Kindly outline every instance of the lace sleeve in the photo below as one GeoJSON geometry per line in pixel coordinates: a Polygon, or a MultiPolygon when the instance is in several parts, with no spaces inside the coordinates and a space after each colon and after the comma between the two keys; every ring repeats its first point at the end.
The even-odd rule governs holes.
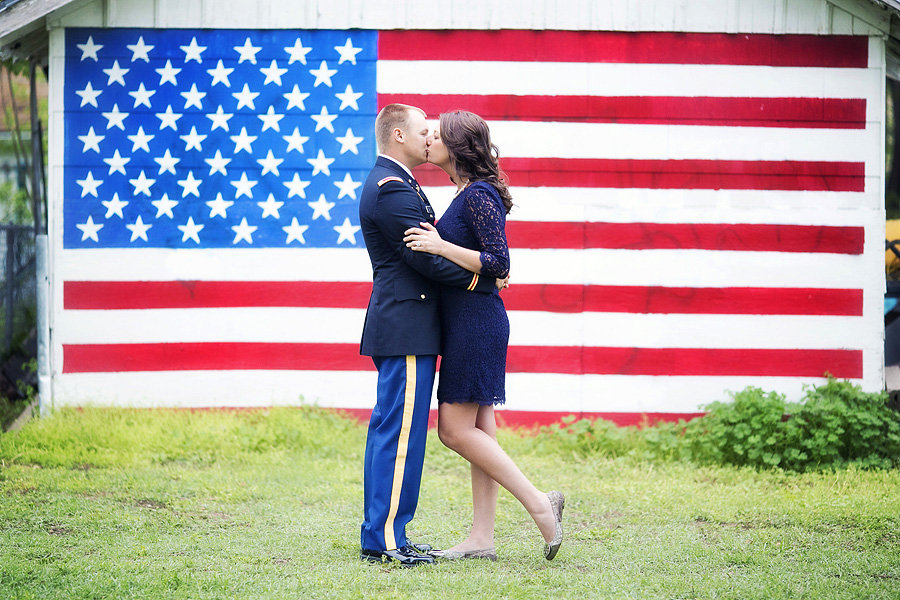
{"type": "Polygon", "coordinates": [[[464,214],[467,222],[479,244],[481,252],[480,257],[482,265],[481,274],[498,278],[502,278],[508,275],[510,265],[508,247],[505,232],[506,213],[501,200],[492,189],[488,191],[489,184],[475,185],[470,188],[466,198],[464,214]]]}

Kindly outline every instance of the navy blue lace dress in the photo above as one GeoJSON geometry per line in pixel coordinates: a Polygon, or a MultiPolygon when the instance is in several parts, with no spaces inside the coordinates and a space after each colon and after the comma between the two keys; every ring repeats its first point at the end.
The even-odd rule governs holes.
{"type": "MultiPolygon", "coordinates": [[[[497,289],[490,294],[475,293],[442,285],[441,292],[442,352],[437,395],[439,402],[474,402],[482,405],[503,404],[505,400],[505,375],[509,325],[505,307],[497,289]]],[[[509,273],[509,255],[505,232],[506,210],[494,186],[484,182],[474,182],[462,191],[453,201],[435,226],[443,239],[460,246],[479,251],[482,264],[481,277],[503,278],[509,273]]]]}

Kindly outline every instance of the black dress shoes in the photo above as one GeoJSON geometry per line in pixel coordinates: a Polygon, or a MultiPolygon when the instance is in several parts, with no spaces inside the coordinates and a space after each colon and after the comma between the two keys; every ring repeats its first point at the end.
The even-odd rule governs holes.
{"type": "Polygon", "coordinates": [[[379,551],[362,549],[360,556],[361,560],[372,562],[387,562],[396,561],[407,567],[417,566],[423,564],[430,564],[434,562],[434,557],[420,552],[410,544],[394,550],[379,551]]]}

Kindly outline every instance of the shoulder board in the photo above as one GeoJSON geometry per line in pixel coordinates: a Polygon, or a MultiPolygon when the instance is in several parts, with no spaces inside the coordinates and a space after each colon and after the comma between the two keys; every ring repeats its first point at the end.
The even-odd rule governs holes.
{"type": "Polygon", "coordinates": [[[386,183],[392,181],[403,182],[403,181],[400,177],[392,176],[388,176],[378,181],[377,185],[380,187],[384,185],[386,183]]]}

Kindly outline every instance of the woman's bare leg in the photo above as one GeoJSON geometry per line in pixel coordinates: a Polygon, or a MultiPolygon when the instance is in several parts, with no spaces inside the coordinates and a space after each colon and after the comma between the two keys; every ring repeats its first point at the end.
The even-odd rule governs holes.
{"type": "MultiPolygon", "coordinates": [[[[494,533],[496,509],[499,487],[498,483],[474,463],[470,463],[473,504],[473,521],[468,537],[458,544],[449,549],[459,551],[482,550],[494,547],[494,533]]],[[[477,411],[475,426],[496,441],[496,424],[494,416],[493,406],[480,406],[477,411]]]]}
{"type": "Polygon", "coordinates": [[[546,494],[537,489],[524,475],[491,435],[477,426],[478,421],[479,405],[472,403],[440,403],[439,408],[438,434],[444,444],[468,460],[473,465],[473,486],[475,482],[475,467],[501,485],[520,501],[535,521],[545,541],[550,542],[555,534],[555,519],[549,499],[546,494]]]}

